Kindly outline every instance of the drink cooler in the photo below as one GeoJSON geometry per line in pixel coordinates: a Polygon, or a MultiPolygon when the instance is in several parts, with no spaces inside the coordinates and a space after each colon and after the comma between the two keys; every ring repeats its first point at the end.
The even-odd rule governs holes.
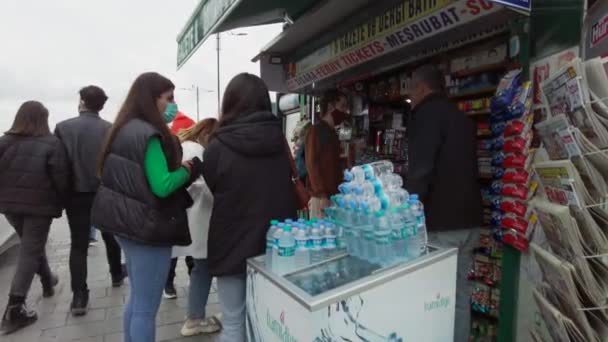
{"type": "Polygon", "coordinates": [[[381,268],[354,257],[344,254],[284,276],[279,276],[266,267],[263,256],[248,260],[247,275],[247,337],[249,342],[328,342],[333,341],[448,342],[453,341],[455,313],[457,258],[457,249],[442,249],[430,248],[430,253],[417,259],[386,268],[381,268]]]}

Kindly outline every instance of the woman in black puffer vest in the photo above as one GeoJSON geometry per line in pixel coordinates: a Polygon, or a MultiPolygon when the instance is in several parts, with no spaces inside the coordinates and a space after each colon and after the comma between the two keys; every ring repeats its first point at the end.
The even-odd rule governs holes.
{"type": "Polygon", "coordinates": [[[69,166],[64,148],[60,141],[50,133],[48,122],[49,111],[39,102],[31,101],[24,103],[18,111],[11,129],[4,136],[0,137],[0,213],[4,214],[21,239],[19,259],[10,291],[8,306],[3,316],[1,329],[4,334],[9,334],[33,323],[37,320],[37,314],[26,309],[25,301],[35,274],[39,274],[43,288],[43,297],[52,297],[58,278],[50,271],[45,252],[45,248],[52,220],[62,216],[63,199],[67,197],[70,187],[69,166]]]}

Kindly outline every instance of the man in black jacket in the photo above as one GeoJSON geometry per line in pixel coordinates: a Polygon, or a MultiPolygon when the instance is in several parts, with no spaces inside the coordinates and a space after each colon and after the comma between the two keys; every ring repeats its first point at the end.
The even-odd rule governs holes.
{"type": "Polygon", "coordinates": [[[413,111],[408,123],[409,145],[409,169],[406,182],[406,189],[412,194],[418,194],[425,207],[430,244],[443,247],[454,247],[459,248],[458,262],[455,337],[454,341],[469,341],[470,309],[469,305],[471,290],[466,278],[473,261],[473,250],[479,240],[479,228],[482,222],[482,209],[480,188],[478,182],[478,170],[476,152],[476,139],[474,123],[449,100],[444,91],[445,80],[441,72],[433,66],[426,65],[413,72],[412,81],[413,86],[410,92],[413,111]]]}
{"type": "MultiPolygon", "coordinates": [[[[64,144],[73,173],[72,195],[66,206],[66,211],[71,233],[70,270],[72,279],[71,285],[74,296],[71,306],[72,315],[83,315],[87,313],[89,297],[87,283],[87,253],[91,223],[91,207],[99,185],[99,181],[96,172],[97,158],[106,135],[112,125],[100,117],[99,113],[103,108],[107,100],[105,92],[97,86],[89,86],[80,90],[79,116],[60,123],[56,126],[55,134],[64,144]]],[[[125,276],[121,263],[121,251],[119,245],[111,234],[104,233],[102,236],[105,242],[112,283],[116,287],[122,285],[125,276]]]]}

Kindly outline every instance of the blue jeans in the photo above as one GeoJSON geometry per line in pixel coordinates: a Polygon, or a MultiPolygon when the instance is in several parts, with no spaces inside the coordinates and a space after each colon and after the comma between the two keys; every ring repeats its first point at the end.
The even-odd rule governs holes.
{"type": "Polygon", "coordinates": [[[91,227],[90,231],[89,240],[95,240],[96,242],[97,238],[97,232],[95,227],[91,227]]]}
{"type": "Polygon", "coordinates": [[[207,304],[212,281],[212,277],[208,274],[208,266],[207,259],[194,259],[194,267],[191,273],[190,278],[188,306],[188,319],[202,319],[206,318],[206,313],[205,309],[207,304]]]}
{"type": "Polygon", "coordinates": [[[217,278],[218,286],[218,291],[223,318],[223,329],[219,338],[219,342],[245,342],[246,336],[245,319],[246,321],[246,277],[244,273],[241,275],[225,276],[217,278]]]}
{"type": "Polygon", "coordinates": [[[172,248],[151,246],[138,243],[131,240],[117,237],[118,242],[124,251],[131,288],[128,301],[125,308],[123,324],[124,324],[124,342],[146,342],[155,341],[155,321],[161,301],[162,294],[168,274],[171,258],[172,248]]]}

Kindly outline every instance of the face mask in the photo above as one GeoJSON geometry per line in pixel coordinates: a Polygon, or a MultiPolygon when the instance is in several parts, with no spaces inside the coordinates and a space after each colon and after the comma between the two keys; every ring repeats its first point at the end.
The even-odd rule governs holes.
{"type": "Polygon", "coordinates": [[[174,120],[178,112],[178,107],[176,103],[174,102],[169,102],[167,106],[165,112],[164,111],[163,116],[164,121],[168,124],[174,120]]]}
{"type": "Polygon", "coordinates": [[[332,115],[335,127],[341,124],[345,121],[347,115],[346,113],[336,109],[336,110],[333,111],[331,115],[332,115]]]}

